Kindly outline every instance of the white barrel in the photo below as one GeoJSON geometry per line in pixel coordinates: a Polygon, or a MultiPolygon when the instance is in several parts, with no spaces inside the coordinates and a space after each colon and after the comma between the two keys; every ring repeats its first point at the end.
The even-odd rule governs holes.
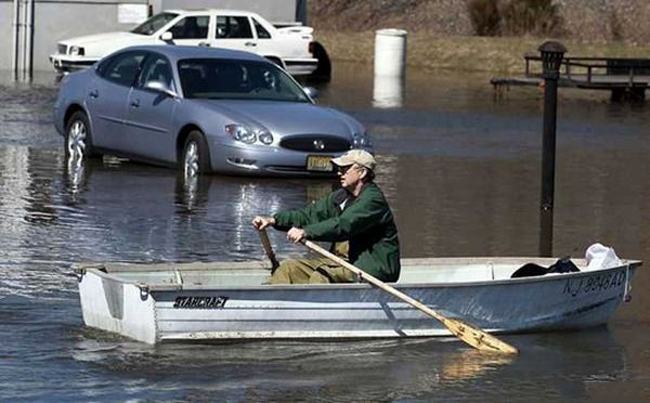
{"type": "Polygon", "coordinates": [[[375,44],[375,62],[374,67],[375,75],[386,76],[403,76],[405,72],[406,58],[406,47],[407,31],[400,29],[382,29],[376,31],[375,44]]]}

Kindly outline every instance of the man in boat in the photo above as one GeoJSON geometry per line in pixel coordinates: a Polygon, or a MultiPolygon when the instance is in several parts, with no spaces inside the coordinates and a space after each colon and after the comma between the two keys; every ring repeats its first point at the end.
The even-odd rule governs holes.
{"type": "MultiPolygon", "coordinates": [[[[331,162],[337,170],[341,187],[323,198],[301,209],[278,212],[271,217],[257,216],[252,223],[259,231],[271,225],[278,230],[287,231],[287,239],[295,243],[305,240],[333,242],[332,252],[359,268],[385,282],[397,282],[400,272],[400,263],[398,233],[391,210],[381,190],[374,182],[376,163],[375,158],[369,153],[363,150],[351,150],[331,162]]],[[[271,277],[271,284],[336,283],[357,281],[357,276],[332,260],[323,258],[309,260],[295,259],[284,261],[271,277]]]]}

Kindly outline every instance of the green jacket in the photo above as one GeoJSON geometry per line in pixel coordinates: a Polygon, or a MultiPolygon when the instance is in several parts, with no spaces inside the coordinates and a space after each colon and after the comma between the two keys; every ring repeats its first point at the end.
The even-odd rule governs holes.
{"type": "Polygon", "coordinates": [[[376,184],[368,183],[363,187],[359,196],[354,200],[345,189],[340,189],[302,209],[279,212],[274,215],[276,229],[285,231],[293,227],[302,228],[306,233],[307,238],[315,241],[336,242],[349,241],[349,262],[383,281],[394,282],[398,280],[400,272],[399,242],[397,231],[390,208],[382,192],[376,184]],[[348,199],[342,211],[340,205],[345,199],[348,199]]]}

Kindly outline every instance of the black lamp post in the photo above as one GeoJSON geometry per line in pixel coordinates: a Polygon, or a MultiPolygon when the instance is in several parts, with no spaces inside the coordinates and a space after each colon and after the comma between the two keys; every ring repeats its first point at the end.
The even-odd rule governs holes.
{"type": "Polygon", "coordinates": [[[540,238],[540,256],[552,256],[553,222],[554,189],[556,138],[557,104],[557,92],[560,66],[566,49],[561,43],[553,41],[547,41],[539,47],[543,65],[543,76],[545,83],[545,90],[543,136],[542,167],[542,184],[540,221],[541,225],[540,238]]]}

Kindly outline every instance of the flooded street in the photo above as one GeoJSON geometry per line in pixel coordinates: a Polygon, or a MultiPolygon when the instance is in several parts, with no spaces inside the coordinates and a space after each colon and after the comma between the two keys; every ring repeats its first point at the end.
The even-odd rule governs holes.
{"type": "MultiPolygon", "coordinates": [[[[613,104],[606,93],[559,90],[553,255],[582,258],[587,247],[596,241],[614,247],[620,257],[645,261],[634,279],[631,302],[622,305],[608,327],[584,331],[503,336],[522,351],[517,358],[481,354],[459,341],[430,339],[347,342],[260,342],[221,344],[166,344],[155,348],[83,326],[75,277],[71,275],[70,264],[80,261],[124,261],[128,262],[265,259],[259,237],[250,224],[253,216],[300,206],[331,191],[332,181],[211,176],[190,192],[179,183],[175,171],[109,158],[92,162],[82,171],[67,167],[60,137],[52,124],[52,106],[58,89],[53,75],[42,74],[31,85],[0,80],[0,341],[0,400],[90,400],[349,401],[650,401],[650,208],[650,104],[613,104]]],[[[484,256],[538,256],[543,92],[535,88],[515,88],[497,95],[489,84],[490,76],[416,71],[408,71],[406,83],[374,83],[371,66],[335,64],[333,82],[320,86],[319,103],[339,108],[361,121],[373,136],[379,165],[377,179],[393,208],[399,229],[403,257],[484,256]]],[[[288,244],[281,233],[269,232],[277,255],[282,259],[307,253],[303,246],[288,244]]]]}

